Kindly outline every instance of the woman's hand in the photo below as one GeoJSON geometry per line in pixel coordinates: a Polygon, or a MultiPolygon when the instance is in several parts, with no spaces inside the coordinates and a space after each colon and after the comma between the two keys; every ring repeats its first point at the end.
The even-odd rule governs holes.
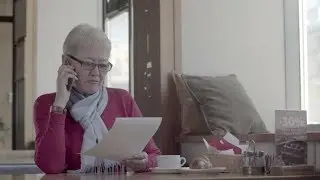
{"type": "Polygon", "coordinates": [[[147,169],[148,158],[148,154],[145,152],[140,153],[142,154],[135,155],[131,158],[124,160],[125,165],[130,168],[134,171],[142,171],[146,169],[147,169]]]}
{"type": "Polygon", "coordinates": [[[70,96],[70,91],[67,90],[68,79],[71,78],[75,80],[78,80],[76,72],[74,71],[74,67],[69,65],[61,65],[58,71],[58,75],[56,84],[56,96],[53,105],[61,108],[65,108],[70,96]]]}

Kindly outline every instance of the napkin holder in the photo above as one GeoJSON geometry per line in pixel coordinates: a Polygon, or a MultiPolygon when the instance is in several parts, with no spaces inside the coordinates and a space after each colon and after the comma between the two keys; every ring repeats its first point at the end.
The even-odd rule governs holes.
{"type": "Polygon", "coordinates": [[[269,173],[269,169],[268,164],[266,160],[268,156],[265,152],[257,150],[255,147],[255,143],[253,140],[249,140],[249,145],[246,151],[243,152],[243,160],[242,171],[244,175],[262,175],[267,174],[269,173]]]}

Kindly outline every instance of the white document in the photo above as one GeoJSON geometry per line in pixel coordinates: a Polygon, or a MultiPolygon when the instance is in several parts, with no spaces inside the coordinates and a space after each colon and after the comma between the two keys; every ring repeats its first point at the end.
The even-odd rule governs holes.
{"type": "Polygon", "coordinates": [[[218,153],[218,150],[214,147],[209,144],[205,138],[203,138],[203,141],[206,147],[207,153],[210,154],[214,153],[218,153]]]}
{"type": "Polygon", "coordinates": [[[223,138],[231,144],[238,147],[242,150],[242,152],[246,150],[248,147],[248,145],[247,144],[241,145],[239,139],[233,135],[229,132],[227,132],[225,136],[223,138]]]}
{"type": "Polygon", "coordinates": [[[113,126],[109,132],[105,134],[103,138],[97,145],[85,152],[83,154],[111,160],[118,161],[128,158],[130,158],[134,155],[141,153],[147,144],[154,135],[158,129],[161,123],[162,119],[161,117],[131,117],[129,118],[117,118],[113,126]]]}

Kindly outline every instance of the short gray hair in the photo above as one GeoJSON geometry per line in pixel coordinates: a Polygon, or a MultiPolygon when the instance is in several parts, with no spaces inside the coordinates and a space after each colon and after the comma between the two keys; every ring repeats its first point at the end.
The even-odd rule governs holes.
{"type": "Polygon", "coordinates": [[[104,58],[109,58],[111,49],[111,43],[109,39],[104,32],[100,29],[92,26],[88,24],[80,24],[76,26],[69,32],[69,33],[66,38],[63,45],[63,53],[81,57],[90,57],[101,58],[106,59],[104,58]]]}

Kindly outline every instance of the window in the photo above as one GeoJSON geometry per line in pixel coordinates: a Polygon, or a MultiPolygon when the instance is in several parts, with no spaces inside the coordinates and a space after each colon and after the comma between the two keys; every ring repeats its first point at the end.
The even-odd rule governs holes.
{"type": "Polygon", "coordinates": [[[106,78],[106,82],[108,87],[121,88],[129,91],[131,90],[130,85],[131,85],[130,76],[130,46],[130,15],[129,4],[128,6],[129,1],[120,0],[109,0],[104,3],[106,7],[105,18],[105,25],[104,29],[110,40],[112,44],[112,48],[111,52],[110,61],[113,65],[113,69],[109,72],[106,78]]]}
{"type": "Polygon", "coordinates": [[[111,19],[106,19],[106,25],[105,30],[109,38],[112,43],[112,48],[111,52],[110,61],[113,65],[113,69],[109,73],[107,77],[107,85],[110,87],[114,87],[129,90],[129,22],[128,24],[129,18],[129,13],[130,12],[126,11],[119,14],[111,19]]]}
{"type": "Polygon", "coordinates": [[[301,64],[301,88],[302,96],[301,102],[302,108],[307,110],[308,116],[308,124],[320,124],[320,0],[299,0],[300,14],[300,46],[301,56],[300,60],[301,64]]]}
{"type": "Polygon", "coordinates": [[[14,15],[12,13],[13,8],[12,7],[12,0],[1,0],[0,3],[0,16],[10,16],[14,15]]]}
{"type": "Polygon", "coordinates": [[[320,124],[320,44],[320,0],[284,0],[284,39],[285,53],[286,75],[286,109],[302,109],[307,111],[307,116],[308,124],[320,124]]]}

